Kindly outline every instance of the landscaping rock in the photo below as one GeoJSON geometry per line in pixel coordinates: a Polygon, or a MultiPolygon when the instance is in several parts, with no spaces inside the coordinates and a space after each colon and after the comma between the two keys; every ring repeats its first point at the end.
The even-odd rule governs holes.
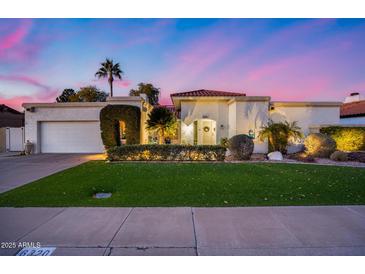
{"type": "Polygon", "coordinates": [[[267,155],[269,160],[274,160],[281,161],[283,160],[283,156],[281,152],[277,151],[273,151],[275,152],[272,152],[267,155]]]}
{"type": "Polygon", "coordinates": [[[234,159],[235,160],[249,160],[253,152],[254,148],[254,144],[252,138],[244,134],[239,134],[241,135],[236,135],[229,139],[228,144],[228,148],[230,152],[234,159]]]}

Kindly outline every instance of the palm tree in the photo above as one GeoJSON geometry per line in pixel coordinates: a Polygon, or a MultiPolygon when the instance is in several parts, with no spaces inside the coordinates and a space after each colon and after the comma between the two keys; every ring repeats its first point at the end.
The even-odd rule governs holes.
{"type": "Polygon", "coordinates": [[[287,146],[290,139],[298,139],[304,137],[296,121],[289,123],[288,121],[275,123],[271,120],[269,120],[268,124],[262,127],[260,131],[258,136],[261,141],[268,139],[269,143],[269,151],[279,151],[285,154],[287,150],[287,146]]]}
{"type": "Polygon", "coordinates": [[[113,94],[113,85],[114,77],[116,77],[122,80],[122,76],[123,72],[120,68],[120,64],[118,63],[114,64],[113,60],[106,58],[106,61],[101,63],[101,67],[99,69],[95,74],[96,77],[101,78],[108,78],[108,80],[110,87],[110,95],[112,98],[113,94]]]}
{"type": "Polygon", "coordinates": [[[146,122],[146,129],[147,129],[158,134],[159,138],[159,144],[163,144],[165,142],[165,138],[168,137],[173,136],[177,128],[177,124],[176,119],[174,115],[170,110],[165,107],[156,107],[148,114],[148,118],[146,122]]]}

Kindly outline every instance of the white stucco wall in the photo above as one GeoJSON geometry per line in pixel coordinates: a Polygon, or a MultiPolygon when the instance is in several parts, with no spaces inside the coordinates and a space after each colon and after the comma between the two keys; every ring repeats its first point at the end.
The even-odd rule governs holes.
{"type": "MultiPolygon", "coordinates": [[[[190,101],[181,101],[181,143],[193,144],[193,120],[207,118],[216,121],[216,143],[219,144],[221,139],[225,137],[229,138],[238,134],[248,134],[250,129],[254,130],[256,137],[262,125],[267,123],[268,117],[268,113],[269,101],[252,101],[220,100],[215,101],[194,100],[190,101]]],[[[257,137],[254,139],[255,147],[254,153],[267,153],[267,142],[260,142],[257,137]]]]}
{"type": "Polygon", "coordinates": [[[34,150],[36,153],[40,153],[40,122],[45,121],[99,121],[99,115],[102,106],[96,107],[59,107],[61,108],[53,107],[36,107],[34,112],[25,111],[25,140],[29,140],[31,142],[35,145],[34,150]]]}
{"type": "Polygon", "coordinates": [[[274,109],[270,111],[270,117],[274,122],[285,121],[285,120],[289,122],[297,121],[298,125],[301,129],[304,134],[308,136],[309,130],[310,125],[330,124],[339,124],[340,120],[339,118],[340,112],[339,106],[299,106],[295,107],[289,106],[276,106],[273,103],[274,109]]]}
{"type": "Polygon", "coordinates": [[[351,125],[365,125],[365,116],[363,117],[358,117],[342,118],[340,120],[340,124],[351,125]]]}
{"type": "MultiPolygon", "coordinates": [[[[271,105],[275,108],[270,111],[270,118],[275,122],[281,122],[285,121],[292,122],[296,121],[305,137],[314,130],[312,128],[322,124],[339,124],[340,106],[335,104],[331,106],[321,105],[321,103],[316,102],[312,103],[304,103],[301,105],[297,103],[287,103],[283,104],[279,103],[274,103],[271,105]]],[[[295,143],[288,146],[288,153],[294,153],[303,150],[304,146],[303,144],[304,138],[301,140],[297,140],[295,143]]]]}
{"type": "Polygon", "coordinates": [[[254,145],[255,143],[254,153],[267,153],[268,149],[267,143],[259,141],[258,137],[257,137],[260,130],[263,125],[267,124],[268,120],[268,115],[269,101],[242,101],[240,102],[236,102],[236,123],[231,125],[231,127],[236,127],[230,130],[231,136],[239,134],[248,134],[251,129],[255,134],[254,145]]]}
{"type": "Polygon", "coordinates": [[[235,135],[236,135],[237,128],[236,127],[237,114],[236,111],[237,107],[237,103],[235,101],[231,103],[230,103],[228,107],[229,114],[228,115],[228,135],[227,137],[229,138],[235,135]]]}
{"type": "Polygon", "coordinates": [[[42,104],[23,104],[26,109],[32,107],[34,108],[34,112],[29,111],[25,111],[25,140],[28,140],[35,145],[34,150],[35,154],[40,152],[40,125],[42,121],[94,121],[99,122],[100,109],[110,104],[114,104],[133,105],[141,108],[142,115],[141,116],[141,143],[147,143],[148,139],[148,134],[145,129],[145,122],[147,113],[150,111],[149,105],[142,107],[141,101],[133,100],[129,101],[124,101],[120,102],[116,101],[108,102],[86,103],[64,103],[42,104]]]}
{"type": "Polygon", "coordinates": [[[191,137],[187,136],[187,130],[190,132],[194,120],[203,118],[210,119],[216,121],[216,143],[219,145],[221,138],[228,136],[228,105],[226,101],[210,101],[200,100],[198,101],[185,101],[181,102],[181,143],[186,142],[192,145],[191,137]]]}

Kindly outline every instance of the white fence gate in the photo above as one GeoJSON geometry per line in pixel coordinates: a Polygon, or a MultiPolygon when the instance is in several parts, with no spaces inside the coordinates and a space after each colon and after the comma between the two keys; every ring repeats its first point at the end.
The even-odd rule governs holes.
{"type": "Polygon", "coordinates": [[[20,128],[6,128],[6,150],[9,151],[23,151],[24,149],[25,138],[24,133],[24,128],[22,127],[20,128]]]}

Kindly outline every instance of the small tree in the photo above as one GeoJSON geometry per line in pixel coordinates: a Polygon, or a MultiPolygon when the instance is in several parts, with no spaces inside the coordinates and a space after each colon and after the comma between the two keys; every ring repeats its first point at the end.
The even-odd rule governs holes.
{"type": "Polygon", "coordinates": [[[74,89],[64,89],[61,95],[56,98],[56,101],[59,102],[75,102],[79,101],[76,92],[75,93],[74,89]]]}
{"type": "Polygon", "coordinates": [[[108,94],[103,91],[99,90],[96,86],[88,86],[80,88],[80,90],[77,94],[77,97],[78,95],[80,101],[85,102],[105,102],[108,95],[108,94]]]}
{"type": "Polygon", "coordinates": [[[286,155],[287,150],[287,146],[290,139],[296,139],[304,137],[300,130],[300,127],[297,126],[297,122],[295,121],[291,123],[287,122],[288,121],[275,123],[271,120],[269,120],[268,124],[262,127],[260,131],[258,136],[261,141],[268,139],[269,143],[269,151],[279,151],[286,155]]]}
{"type": "Polygon", "coordinates": [[[148,101],[151,105],[158,105],[160,90],[159,92],[159,88],[154,87],[152,84],[148,83],[139,83],[137,89],[131,89],[129,93],[130,96],[138,96],[141,94],[146,94],[148,101]]]}
{"type": "Polygon", "coordinates": [[[175,115],[168,109],[165,107],[155,107],[148,115],[148,119],[146,122],[146,129],[152,132],[154,132],[158,134],[159,138],[159,144],[163,144],[165,142],[165,138],[167,137],[171,137],[175,134],[177,127],[177,123],[175,115]]]}

